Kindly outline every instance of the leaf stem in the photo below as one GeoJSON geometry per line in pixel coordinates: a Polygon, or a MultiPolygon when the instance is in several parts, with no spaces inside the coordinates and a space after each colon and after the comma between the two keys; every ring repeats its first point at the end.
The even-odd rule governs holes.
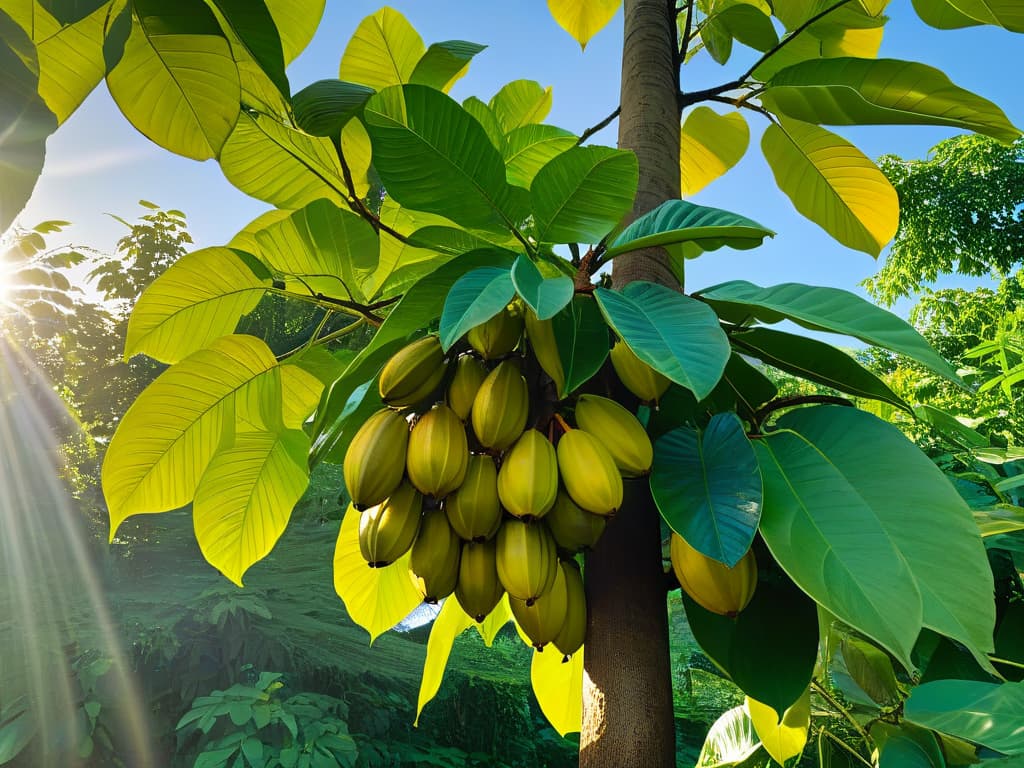
{"type": "Polygon", "coordinates": [[[812,689],[826,701],[829,705],[843,716],[852,726],[863,740],[866,746],[871,746],[870,737],[861,725],[845,707],[825,689],[817,679],[812,678],[810,684],[812,689]]]}
{"type": "Polygon", "coordinates": [[[873,764],[866,759],[856,750],[841,739],[830,732],[823,726],[819,726],[819,733],[824,735],[855,757],[862,763],[869,768],[876,768],[873,764]]]}
{"type": "Polygon", "coordinates": [[[804,395],[802,396],[790,396],[777,398],[762,406],[752,417],[756,424],[760,425],[774,411],[805,404],[832,404],[850,407],[854,407],[853,403],[846,398],[828,395],[804,395]]]}

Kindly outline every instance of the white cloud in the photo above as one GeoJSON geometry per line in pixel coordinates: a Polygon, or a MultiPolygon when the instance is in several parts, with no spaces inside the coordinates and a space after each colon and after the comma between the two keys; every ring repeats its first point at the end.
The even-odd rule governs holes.
{"type": "Polygon", "coordinates": [[[49,156],[43,171],[44,178],[64,178],[85,176],[119,167],[130,165],[152,154],[152,150],[148,147],[134,147],[129,149],[111,149],[94,152],[84,153],[76,157],[49,156]]]}

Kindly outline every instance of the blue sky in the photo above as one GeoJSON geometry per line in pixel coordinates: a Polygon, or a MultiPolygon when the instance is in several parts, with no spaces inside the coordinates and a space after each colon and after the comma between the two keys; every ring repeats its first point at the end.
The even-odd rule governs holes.
{"type": "MultiPolygon", "coordinates": [[[[124,230],[105,211],[133,219],[141,210],[135,202],[141,198],[186,211],[197,247],[226,243],[235,232],[268,207],[229,186],[214,161],[201,163],[174,156],[149,142],[128,124],[101,85],[48,142],[47,166],[20,223],[30,225],[47,218],[62,218],[74,223],[67,236],[77,244],[109,249],[124,230]]],[[[540,0],[500,4],[451,0],[411,0],[390,3],[409,18],[427,42],[462,38],[487,45],[451,94],[460,100],[472,94],[487,99],[507,81],[525,77],[553,87],[554,107],[546,121],[578,132],[604,118],[618,103],[621,14],[589,44],[585,52],[555,23],[540,0]]],[[[857,282],[875,271],[878,265],[870,256],[844,248],[796,213],[776,187],[758,148],[764,120],[746,112],[752,131],[751,149],[735,169],[700,193],[693,201],[742,213],[779,232],[776,238],[760,249],[743,252],[720,249],[688,265],[688,291],[724,280],[742,278],[761,284],[797,281],[857,290],[857,282]]],[[[1018,84],[1024,37],[991,27],[942,32],[918,22],[909,0],[893,0],[880,56],[920,61],[942,69],[957,84],[998,103],[1017,126],[1024,126],[1024,97],[1018,84]]],[[[288,70],[293,92],[316,79],[335,77],[345,43],[361,19],[381,6],[366,0],[327,0],[327,11],[313,42],[288,70]]],[[[952,129],[919,127],[869,127],[837,130],[873,158],[885,152],[920,158],[938,141],[956,133],[952,129]]],[[[702,55],[683,70],[683,89],[697,89],[728,81],[744,70],[757,54],[737,44],[732,60],[723,68],[702,55]]],[[[591,141],[615,145],[615,124],[591,141]]]]}

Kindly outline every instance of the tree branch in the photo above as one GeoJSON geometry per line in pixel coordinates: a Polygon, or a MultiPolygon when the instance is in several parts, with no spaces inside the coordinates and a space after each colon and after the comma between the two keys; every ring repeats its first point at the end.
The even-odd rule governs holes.
{"type": "Polygon", "coordinates": [[[792,396],[776,398],[763,406],[753,415],[752,419],[758,427],[773,412],[785,408],[808,404],[831,404],[849,407],[854,407],[853,403],[842,397],[827,395],[805,395],[801,396],[792,396]]]}
{"type": "Polygon", "coordinates": [[[818,680],[812,678],[810,684],[813,690],[821,696],[827,703],[844,717],[856,731],[863,741],[870,748],[871,742],[867,733],[861,725],[845,707],[823,687],[818,680]]]}
{"type": "Polygon", "coordinates": [[[775,46],[758,58],[752,66],[738,78],[729,82],[711,88],[679,94],[680,107],[684,108],[698,102],[744,86],[756,70],[809,27],[852,0],[839,0],[836,3],[808,19],[787,35],[775,46]]]}
{"type": "Polygon", "coordinates": [[[621,110],[621,106],[617,106],[614,111],[605,118],[595,125],[583,131],[577,141],[575,146],[580,146],[594,134],[611,124],[619,115],[621,110]]]}
{"type": "Polygon", "coordinates": [[[348,193],[346,201],[351,210],[369,222],[378,233],[383,231],[405,244],[409,244],[409,238],[382,222],[380,218],[371,211],[357,194],[355,189],[353,176],[341,149],[339,140],[335,145],[336,153],[339,159],[348,193]]]}

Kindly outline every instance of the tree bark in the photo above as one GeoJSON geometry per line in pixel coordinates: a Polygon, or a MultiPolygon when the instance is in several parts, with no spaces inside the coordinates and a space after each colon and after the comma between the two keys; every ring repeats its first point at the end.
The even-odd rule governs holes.
{"type": "MultiPolygon", "coordinates": [[[[645,481],[628,481],[623,508],[610,523],[586,563],[586,585],[589,613],[585,654],[584,712],[579,765],[583,768],[669,768],[675,765],[675,741],[665,582],[662,567],[659,517],[645,481]]],[[[639,184],[632,217],[640,216],[666,200],[680,197],[678,80],[674,2],[667,0],[625,0],[619,147],[635,151],[639,162],[639,184]]],[[[620,257],[614,261],[613,282],[617,288],[637,279],[678,287],[664,250],[653,249],[620,257]]]]}

